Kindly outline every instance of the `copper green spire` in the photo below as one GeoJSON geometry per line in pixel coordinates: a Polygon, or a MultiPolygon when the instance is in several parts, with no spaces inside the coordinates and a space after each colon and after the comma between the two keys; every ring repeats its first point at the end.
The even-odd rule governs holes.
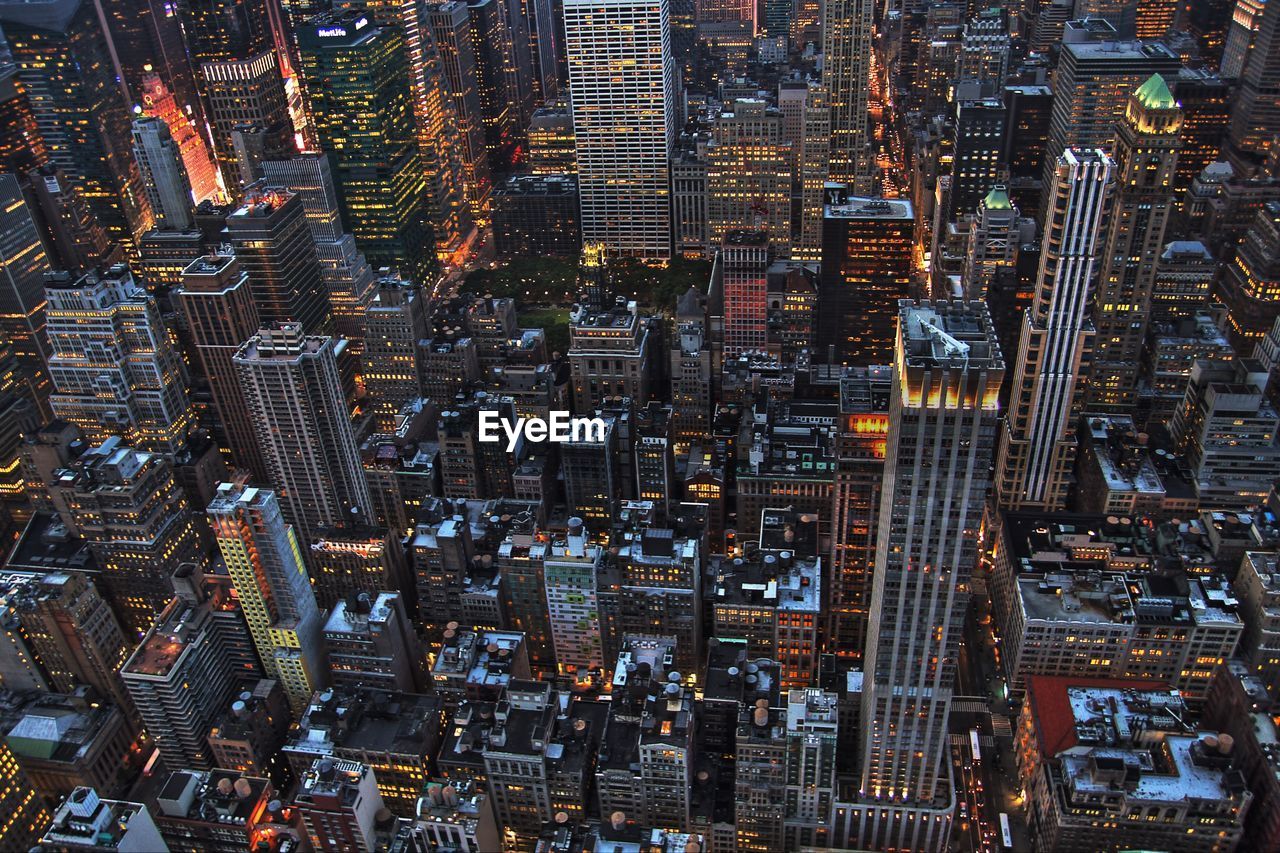
{"type": "Polygon", "coordinates": [[[1173,109],[1177,107],[1177,103],[1165,80],[1159,73],[1155,73],[1135,91],[1135,95],[1141,104],[1148,109],[1159,110],[1173,109]]]}
{"type": "Polygon", "coordinates": [[[985,198],[983,203],[988,210],[1009,210],[1013,208],[1012,203],[1003,186],[995,185],[989,192],[985,198]]]}

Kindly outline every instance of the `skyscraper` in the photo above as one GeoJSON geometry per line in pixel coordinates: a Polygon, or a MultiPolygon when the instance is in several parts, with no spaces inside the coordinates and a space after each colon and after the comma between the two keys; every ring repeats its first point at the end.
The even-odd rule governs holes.
{"type": "Polygon", "coordinates": [[[855,846],[935,849],[946,844],[952,800],[947,725],[968,598],[969,577],[978,559],[977,537],[989,484],[988,473],[996,445],[998,417],[997,394],[1005,367],[986,305],[978,302],[902,302],[899,318],[876,561],[867,638],[862,716],[864,731],[859,803],[866,817],[855,846]]]}
{"type": "Polygon", "coordinates": [[[298,195],[277,187],[255,186],[245,196],[244,204],[226,218],[227,232],[236,256],[247,277],[260,320],[263,324],[290,322],[300,323],[307,335],[326,334],[331,327],[330,307],[319,263],[315,241],[309,228],[304,205],[298,195]]]}
{"type": "Polygon", "coordinates": [[[752,231],[729,231],[724,235],[717,262],[724,304],[724,352],[726,356],[735,357],[745,352],[764,351],[767,345],[767,272],[770,261],[770,243],[766,234],[752,231]]]}
{"type": "Polygon", "coordinates": [[[151,72],[144,75],[142,80],[141,103],[144,115],[162,120],[166,125],[181,154],[195,201],[200,202],[217,197],[222,191],[219,172],[202,134],[197,129],[192,117],[178,105],[176,97],[158,74],[151,72]]]}
{"type": "Polygon", "coordinates": [[[51,274],[46,281],[48,335],[52,353],[49,364],[55,390],[50,402],[56,416],[76,424],[89,442],[98,443],[115,434],[137,449],[172,454],[182,446],[196,416],[186,392],[186,373],[179,354],[172,345],[155,300],[144,292],[124,265],[115,266],[101,276],[93,271],[77,278],[65,273],[51,274]]]}
{"type": "MultiPolygon", "coordinates": [[[[1268,2],[1261,11],[1252,42],[1240,72],[1238,93],[1234,101],[1228,133],[1227,154],[1232,165],[1243,174],[1253,171],[1267,155],[1280,131],[1280,5],[1268,2]]],[[[1247,8],[1250,4],[1241,2],[1240,7],[1247,8]]]]}
{"type": "Polygon", "coordinates": [[[992,280],[1003,270],[1013,272],[1019,248],[1019,209],[1011,202],[1004,186],[994,186],[978,205],[974,219],[970,225],[961,285],[966,299],[985,299],[992,280]]]}
{"type": "Polygon", "coordinates": [[[583,242],[603,243],[611,253],[658,259],[669,258],[671,237],[668,154],[674,142],[677,101],[675,70],[671,52],[668,2],[635,0],[565,0],[564,7],[567,58],[577,147],[583,242]]]}
{"type": "Polygon", "coordinates": [[[156,227],[168,230],[188,230],[194,225],[194,206],[191,187],[181,152],[171,134],[169,126],[162,120],[154,117],[143,117],[134,120],[132,128],[133,138],[133,153],[139,167],[144,188],[153,211],[156,227]]]}
{"type": "Polygon", "coordinates": [[[430,193],[429,183],[438,176],[427,175],[415,130],[414,91],[410,78],[411,65],[402,30],[373,23],[364,13],[353,12],[318,16],[298,33],[304,76],[309,82],[308,96],[321,147],[334,159],[336,183],[344,202],[356,242],[374,267],[401,267],[414,281],[425,282],[435,264],[430,247],[429,211],[424,208],[424,196],[430,193]]]}
{"type": "Polygon", "coordinates": [[[822,32],[823,36],[824,81],[831,113],[831,136],[829,180],[848,184],[855,193],[869,193],[872,165],[869,148],[868,103],[871,78],[872,1],[868,0],[829,0],[824,7],[822,32]]]}
{"type": "Polygon", "coordinates": [[[257,482],[265,481],[267,473],[245,398],[244,391],[233,362],[234,354],[261,326],[247,277],[234,255],[211,255],[193,262],[183,271],[181,286],[171,293],[171,300],[183,319],[204,376],[208,382],[222,433],[236,465],[248,471],[257,482]]]}
{"type": "Polygon", "coordinates": [[[207,513],[267,677],[280,681],[295,715],[304,709],[314,690],[328,682],[322,638],[323,619],[314,595],[294,530],[284,521],[276,495],[271,491],[222,483],[207,513]]]}
{"type": "Polygon", "coordinates": [[[1180,141],[1182,114],[1164,79],[1157,73],[1132,93],[1123,121],[1119,122],[1115,155],[1116,191],[1106,239],[1101,248],[1095,306],[1096,345],[1088,390],[1088,410],[1110,409],[1131,410],[1137,403],[1138,366],[1145,340],[1159,260],[1165,243],[1166,227],[1173,202],[1172,191],[1180,141]]]}
{"type": "Polygon", "coordinates": [[[0,174],[0,336],[11,342],[21,380],[34,403],[48,413],[48,399],[51,389],[47,366],[50,350],[46,328],[46,299],[44,291],[44,275],[50,268],[31,209],[25,201],[19,181],[14,175],[0,174]]]}
{"type": "Polygon", "coordinates": [[[115,45],[109,31],[104,32],[96,5],[88,0],[35,3],[8,0],[0,5],[0,22],[18,68],[18,78],[28,95],[36,121],[51,160],[78,188],[102,226],[119,242],[130,246],[151,227],[152,217],[137,168],[129,149],[129,116],[124,89],[116,76],[115,45]]]}
{"type": "Polygon", "coordinates": [[[408,67],[414,129],[428,194],[428,208],[437,254],[442,261],[459,262],[474,228],[465,188],[464,146],[443,65],[443,57],[435,41],[425,4],[403,0],[371,0],[365,7],[378,25],[398,27],[404,36],[404,49],[408,67]]]}
{"type": "Polygon", "coordinates": [[[179,594],[171,600],[120,671],[120,676],[139,710],[145,728],[168,765],[189,768],[207,768],[213,765],[209,741],[210,728],[235,694],[255,682],[261,675],[243,618],[221,589],[211,597],[188,577],[180,582],[179,594]]]}
{"type": "Polygon", "coordinates": [[[569,519],[568,535],[551,542],[544,555],[544,574],[547,610],[559,672],[563,675],[581,676],[593,671],[598,675],[604,664],[596,577],[599,572],[602,554],[600,547],[589,542],[581,518],[569,519]]]}
{"type": "Polygon", "coordinates": [[[482,218],[487,206],[492,182],[488,152],[485,143],[485,127],[480,98],[480,79],[467,4],[458,0],[446,0],[446,2],[424,4],[426,19],[439,54],[446,92],[452,104],[453,115],[462,145],[466,191],[474,217],[482,218]]]}
{"type": "Polygon", "coordinates": [[[291,524],[298,542],[305,550],[320,526],[337,526],[362,520],[372,507],[350,419],[343,396],[331,337],[307,337],[299,324],[283,324],[274,328],[265,328],[243,345],[233,358],[272,485],[281,494],[284,517],[291,524]]]}
{"type": "Polygon", "coordinates": [[[890,363],[892,350],[892,330],[896,301],[910,296],[913,270],[913,209],[909,201],[854,197],[835,188],[828,190],[825,207],[819,299],[823,309],[818,318],[817,339],[819,357],[832,362],[865,365],[890,363]]]}
{"type": "Polygon", "coordinates": [[[779,257],[790,257],[791,229],[792,144],[785,138],[782,112],[757,99],[738,99],[716,118],[713,130],[713,143],[707,148],[708,171],[708,228],[711,247],[719,247],[730,231],[742,229],[763,232],[779,257]]]}
{"type": "Polygon", "coordinates": [[[365,348],[363,356],[363,377],[379,430],[386,433],[394,432],[397,415],[405,404],[420,396],[422,392],[418,370],[418,342],[429,338],[425,291],[417,284],[397,278],[379,279],[376,295],[365,313],[365,348]]]}
{"type": "Polygon", "coordinates": [[[328,299],[332,310],[333,329],[358,350],[364,338],[363,314],[373,297],[375,272],[358,248],[352,235],[346,231],[341,215],[340,204],[328,157],[324,154],[307,153],[285,160],[264,160],[261,165],[266,185],[285,187],[300,196],[314,242],[328,299]]]}
{"type": "Polygon", "coordinates": [[[1095,332],[1087,310],[1099,252],[1098,237],[1109,208],[1115,176],[1115,163],[1101,150],[1068,150],[1059,157],[1049,216],[1043,240],[1036,296],[1024,318],[1004,438],[997,468],[997,488],[1001,506],[1012,509],[1064,510],[1070,486],[1076,452],[1075,425],[1081,410],[1095,332]]]}
{"type": "Polygon", "coordinates": [[[284,158],[296,153],[293,125],[277,53],[271,49],[252,55],[206,62],[200,66],[199,74],[208,104],[215,150],[225,185],[233,190],[259,178],[256,165],[258,160],[284,158]],[[237,154],[234,136],[238,128],[254,128],[261,135],[262,155],[245,164],[237,154]]]}
{"type": "Polygon", "coordinates": [[[144,633],[173,594],[171,579],[184,565],[204,568],[206,544],[194,524],[192,512],[174,476],[173,466],[164,456],[132,449],[112,437],[82,455],[71,468],[59,471],[50,486],[68,506],[72,522],[102,568],[96,579],[104,597],[110,602],[132,640],[144,633]]]}

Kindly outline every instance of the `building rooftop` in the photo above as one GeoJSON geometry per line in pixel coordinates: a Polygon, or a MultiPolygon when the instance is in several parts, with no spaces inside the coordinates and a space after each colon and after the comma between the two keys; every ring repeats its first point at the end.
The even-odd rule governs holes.
{"type": "Polygon", "coordinates": [[[429,757],[437,746],[441,717],[441,699],[436,696],[387,691],[359,687],[352,689],[334,688],[317,692],[297,725],[292,729],[284,749],[285,753],[327,756],[341,750],[398,755],[420,760],[429,757]]]}

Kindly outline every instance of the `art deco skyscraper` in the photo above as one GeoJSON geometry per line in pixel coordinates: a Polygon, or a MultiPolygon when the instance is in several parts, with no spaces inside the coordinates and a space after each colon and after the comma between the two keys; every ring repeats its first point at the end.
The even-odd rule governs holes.
{"type": "Polygon", "coordinates": [[[141,174],[143,185],[154,214],[156,227],[168,230],[188,230],[194,225],[194,209],[191,187],[181,152],[164,120],[152,117],[143,117],[134,120],[132,128],[133,138],[133,152],[141,174]]]}
{"type": "Polygon", "coordinates": [[[61,3],[29,3],[6,0],[0,4],[0,22],[18,68],[18,78],[25,90],[52,163],[75,183],[100,223],[116,241],[130,246],[151,227],[152,217],[130,149],[129,117],[123,84],[117,80],[113,39],[104,30],[94,3],[84,0],[61,3]]]}
{"type": "Polygon", "coordinates": [[[668,1],[664,0],[565,0],[564,7],[566,46],[577,150],[583,243],[603,243],[611,253],[658,259],[669,258],[671,243],[669,153],[674,141],[677,104],[675,69],[671,51],[668,1]]]}
{"type": "Polygon", "coordinates": [[[183,318],[202,371],[208,382],[223,435],[236,465],[248,471],[256,481],[265,482],[267,473],[240,381],[233,362],[235,353],[260,327],[259,316],[246,275],[234,255],[209,255],[194,261],[183,271],[181,286],[171,293],[171,301],[183,318]]]}
{"type": "Polygon", "coordinates": [[[1032,306],[1025,312],[1006,426],[997,469],[998,498],[1003,508],[1059,511],[1065,508],[1076,451],[1074,432],[1085,391],[1084,383],[1095,334],[1088,308],[1099,248],[1098,239],[1109,206],[1116,164],[1102,151],[1069,149],[1059,157],[1047,224],[1042,246],[1037,288],[1032,306]]]}
{"type": "Polygon", "coordinates": [[[1164,79],[1156,73],[1132,94],[1123,120],[1118,124],[1115,160],[1116,188],[1106,239],[1101,248],[1094,319],[1097,333],[1092,372],[1089,380],[1087,409],[1130,411],[1137,405],[1139,362],[1143,352],[1158,264],[1164,248],[1180,139],[1182,113],[1164,79]]]}
{"type": "Polygon", "coordinates": [[[46,281],[48,335],[52,353],[49,364],[55,390],[50,402],[56,416],[77,425],[88,442],[98,443],[115,434],[137,449],[169,454],[176,452],[184,443],[196,416],[185,389],[186,377],[179,353],[172,345],[154,298],[146,294],[123,264],[101,276],[92,272],[77,278],[64,273],[51,275],[46,281]]]}
{"type": "Polygon", "coordinates": [[[234,360],[271,483],[280,494],[283,512],[304,551],[320,526],[338,526],[363,520],[372,505],[349,415],[343,397],[332,338],[306,336],[298,323],[263,329],[240,348],[234,360]]]}
{"type": "Polygon", "coordinates": [[[266,677],[279,680],[295,714],[302,712],[314,690],[328,681],[322,633],[323,622],[294,530],[284,521],[276,495],[272,491],[223,483],[208,510],[211,526],[235,588],[266,677]]]}
{"type": "Polygon", "coordinates": [[[871,163],[869,147],[868,122],[873,0],[830,0],[824,6],[823,35],[824,82],[831,112],[831,136],[829,180],[846,183],[858,194],[871,193],[871,163]]]}
{"type": "Polygon", "coordinates": [[[989,485],[988,471],[996,448],[998,418],[997,395],[1005,365],[986,305],[979,302],[904,302],[899,316],[875,570],[867,636],[862,718],[865,730],[858,806],[864,816],[855,847],[935,850],[945,846],[952,799],[947,725],[968,598],[969,579],[978,558],[978,534],[989,485]]]}
{"type": "Polygon", "coordinates": [[[1238,172],[1250,172],[1266,157],[1280,131],[1280,5],[1269,3],[1262,9],[1252,43],[1240,73],[1239,90],[1233,105],[1226,149],[1229,159],[1238,172]]]}
{"type": "Polygon", "coordinates": [[[314,117],[321,147],[334,159],[336,185],[344,201],[356,242],[374,267],[398,267],[415,281],[425,282],[435,264],[431,249],[430,215],[424,204],[430,177],[424,167],[414,123],[414,92],[410,79],[410,64],[404,36],[400,28],[379,26],[362,13],[324,14],[309,22],[298,34],[311,113],[314,117]]]}

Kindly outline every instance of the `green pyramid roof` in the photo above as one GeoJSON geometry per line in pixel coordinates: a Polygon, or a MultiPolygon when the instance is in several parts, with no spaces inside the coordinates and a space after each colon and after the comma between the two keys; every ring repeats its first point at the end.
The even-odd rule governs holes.
{"type": "Polygon", "coordinates": [[[984,203],[987,209],[992,210],[1009,210],[1013,209],[1012,202],[1003,187],[997,186],[992,188],[984,199],[984,203]]]}
{"type": "Polygon", "coordinates": [[[1177,107],[1177,103],[1165,80],[1160,74],[1156,72],[1133,93],[1143,106],[1149,109],[1172,109],[1177,107]]]}

